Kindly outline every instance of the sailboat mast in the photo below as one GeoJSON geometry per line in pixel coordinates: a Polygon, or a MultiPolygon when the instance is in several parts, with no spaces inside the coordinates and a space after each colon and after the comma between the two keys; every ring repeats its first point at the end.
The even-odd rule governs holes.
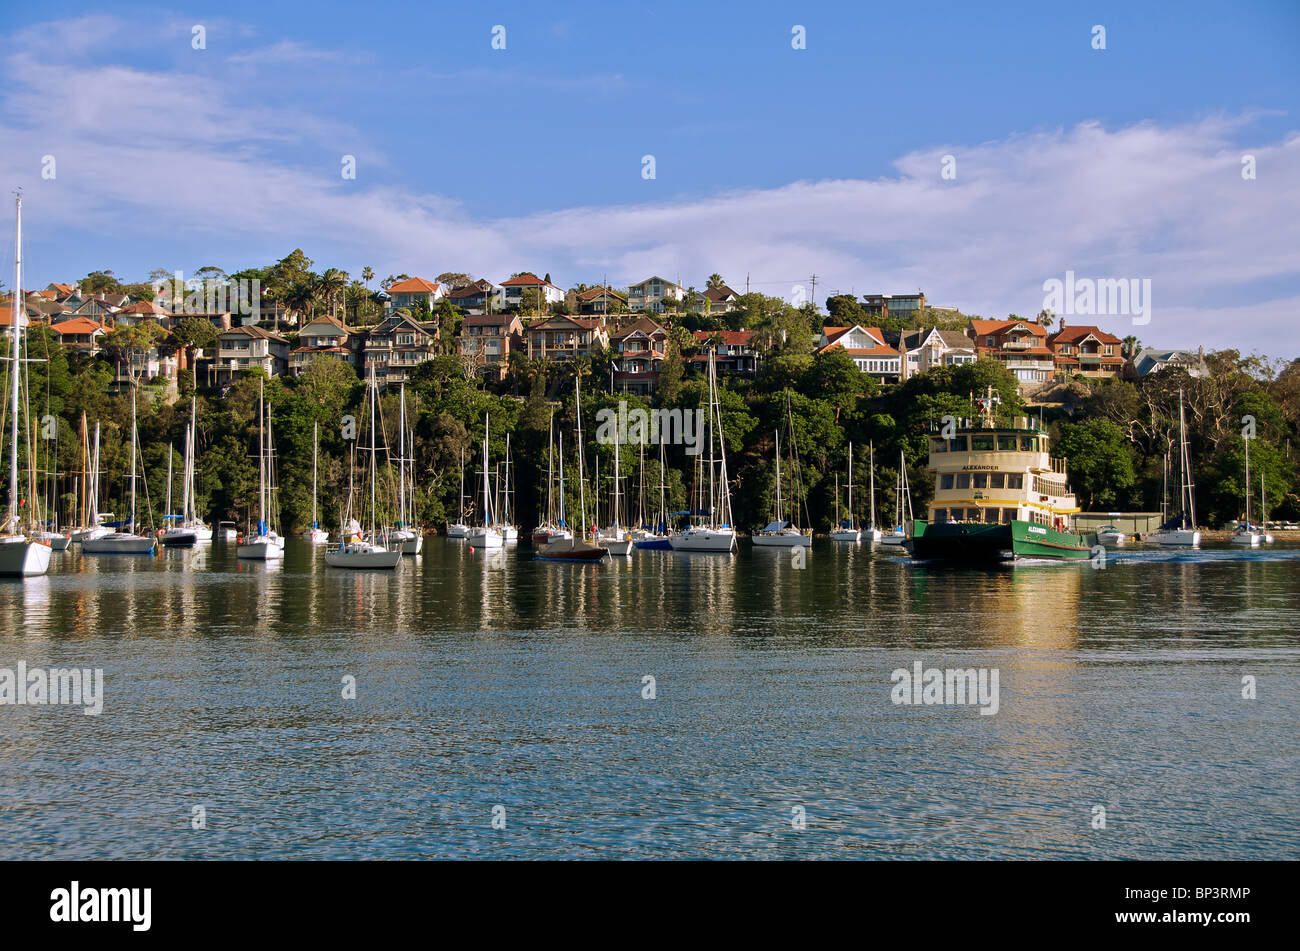
{"type": "Polygon", "coordinates": [[[1244,438],[1245,458],[1245,519],[1247,530],[1250,531],[1250,481],[1249,458],[1249,438],[1244,438]]]}
{"type": "Polygon", "coordinates": [[[137,452],[136,431],[136,393],[133,386],[132,391],[132,425],[130,455],[131,474],[130,479],[130,520],[132,533],[138,534],[135,521],[136,509],[136,456],[137,452]]]}
{"type": "Polygon", "coordinates": [[[406,457],[404,383],[400,386],[399,409],[399,501],[398,528],[404,528],[406,523],[406,480],[405,476],[406,468],[406,457]]]}
{"type": "Polygon", "coordinates": [[[374,541],[376,525],[377,472],[376,415],[376,386],[373,367],[372,366],[370,391],[371,399],[371,417],[370,421],[371,439],[371,496],[370,525],[371,541],[374,541]]]}
{"type": "Polygon", "coordinates": [[[775,437],[775,455],[776,477],[776,518],[780,521],[783,517],[783,504],[781,488],[780,445],[779,430],[774,431],[775,437]]]}
{"type": "Polygon", "coordinates": [[[23,321],[21,272],[22,254],[21,210],[22,196],[20,192],[16,197],[15,262],[12,296],[11,349],[10,374],[10,443],[9,514],[5,526],[17,534],[19,529],[18,446],[18,427],[20,352],[20,336],[23,331],[23,321]]]}
{"type": "Polygon", "coordinates": [[[488,449],[490,426],[490,415],[485,412],[485,433],[483,447],[483,525],[485,529],[491,524],[491,514],[490,485],[488,465],[488,449]]]}
{"type": "Polygon", "coordinates": [[[585,541],[586,533],[585,498],[582,432],[580,398],[580,382],[579,377],[575,375],[575,406],[577,417],[577,431],[579,478],[580,508],[580,538],[585,541]]]}
{"type": "Polygon", "coordinates": [[[871,522],[870,527],[874,530],[876,526],[875,497],[874,482],[874,442],[869,442],[870,488],[870,518],[871,522]]]}
{"type": "Polygon", "coordinates": [[[848,491],[848,512],[850,524],[850,528],[856,527],[856,522],[854,518],[852,500],[852,492],[853,478],[852,474],[853,464],[853,445],[850,441],[849,446],[848,469],[848,478],[849,482],[848,491]]]}
{"type": "Polygon", "coordinates": [[[266,492],[265,426],[264,419],[264,389],[262,381],[259,377],[258,425],[259,477],[259,488],[258,535],[265,534],[266,492]]]}
{"type": "Polygon", "coordinates": [[[313,461],[312,528],[318,528],[317,508],[318,486],[318,444],[319,422],[314,423],[313,442],[313,461]]]}
{"type": "Polygon", "coordinates": [[[563,432],[558,434],[559,466],[559,526],[564,528],[566,515],[565,508],[564,460],[563,447],[563,432]]]}
{"type": "Polygon", "coordinates": [[[613,526],[616,531],[621,527],[620,522],[620,491],[619,487],[620,471],[620,441],[616,439],[614,443],[614,476],[613,499],[613,526]]]}

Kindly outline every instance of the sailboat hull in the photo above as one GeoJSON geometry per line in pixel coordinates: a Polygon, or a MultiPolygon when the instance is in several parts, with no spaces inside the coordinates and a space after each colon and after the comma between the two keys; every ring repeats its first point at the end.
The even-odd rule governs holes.
{"type": "Polygon", "coordinates": [[[617,535],[603,535],[598,538],[599,544],[607,549],[612,556],[628,556],[633,548],[633,539],[629,533],[621,533],[617,535]]]}
{"type": "Polygon", "coordinates": [[[1262,543],[1262,538],[1260,534],[1252,532],[1237,532],[1232,537],[1230,542],[1234,545],[1248,547],[1257,547],[1262,543]]]}
{"type": "Polygon", "coordinates": [[[672,550],[676,551],[699,552],[730,553],[737,549],[737,539],[734,529],[690,528],[674,534],[669,539],[672,550]]]}
{"type": "Polygon", "coordinates": [[[861,541],[862,537],[862,533],[857,530],[835,530],[830,533],[830,538],[834,541],[855,543],[861,541]]]}
{"type": "Polygon", "coordinates": [[[152,554],[155,549],[155,543],[153,538],[123,533],[111,533],[99,538],[83,542],[83,552],[87,554],[152,554]]]}
{"type": "Polygon", "coordinates": [[[53,552],[67,551],[71,543],[71,536],[65,534],[49,532],[40,532],[36,534],[36,540],[43,544],[47,544],[53,552]]]}
{"type": "Polygon", "coordinates": [[[776,547],[780,548],[811,547],[812,539],[811,535],[794,532],[773,532],[769,533],[755,532],[751,539],[752,543],[757,547],[776,547]]]}
{"type": "Polygon", "coordinates": [[[326,552],[325,556],[326,564],[332,567],[356,569],[395,569],[401,560],[402,554],[400,550],[389,550],[382,546],[363,543],[350,543],[326,552]]]}
{"type": "Polygon", "coordinates": [[[0,576],[15,577],[27,577],[44,575],[48,571],[51,555],[51,547],[43,543],[30,541],[24,536],[9,536],[0,538],[0,576]]]}
{"type": "Polygon", "coordinates": [[[449,538],[463,539],[468,537],[470,530],[468,526],[461,524],[452,524],[447,526],[446,535],[449,538]]]}
{"type": "Polygon", "coordinates": [[[1201,532],[1192,530],[1160,530],[1143,536],[1143,542],[1170,547],[1198,547],[1201,542],[1201,532]]]}
{"type": "Polygon", "coordinates": [[[243,544],[237,545],[237,558],[247,560],[278,560],[283,558],[283,541],[275,536],[257,536],[243,544]]]}
{"type": "Polygon", "coordinates": [[[504,539],[501,533],[493,529],[480,529],[471,530],[467,537],[471,547],[487,549],[492,548],[501,548],[504,544],[504,539]]]}
{"type": "Polygon", "coordinates": [[[582,540],[569,538],[556,540],[535,554],[535,559],[555,561],[584,562],[599,562],[611,553],[603,544],[592,544],[582,540]]]}
{"type": "Polygon", "coordinates": [[[187,529],[169,529],[163,533],[161,540],[164,547],[193,547],[198,541],[196,533],[187,529]]]}

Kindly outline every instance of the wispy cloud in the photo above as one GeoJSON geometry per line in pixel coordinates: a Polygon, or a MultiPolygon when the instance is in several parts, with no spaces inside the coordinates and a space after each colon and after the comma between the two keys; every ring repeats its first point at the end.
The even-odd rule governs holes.
{"type": "MultiPolygon", "coordinates": [[[[577,207],[507,218],[474,217],[451,195],[377,181],[385,159],[365,131],[332,116],[246,104],[256,87],[241,85],[239,69],[262,61],[314,69],[329,52],[283,42],[231,56],[231,69],[200,72],[38,54],[52,34],[76,50],[94,38],[130,32],[109,18],[51,25],[39,41],[27,31],[4,62],[1,170],[7,182],[26,182],[45,229],[98,227],[115,242],[136,242],[151,261],[166,263],[178,241],[201,242],[208,255],[246,262],[251,249],[303,247],[320,261],[355,269],[370,263],[381,273],[467,270],[498,279],[524,266],[549,270],[560,284],[602,278],[623,284],[656,273],[699,286],[715,270],[733,284],[782,295],[815,272],[822,293],[925,290],[931,301],[990,316],[1034,313],[1043,304],[1042,282],[1071,270],[1082,276],[1151,278],[1154,318],[1139,334],[1146,342],[1168,345],[1236,346],[1295,356],[1300,293],[1300,135],[1238,147],[1251,130],[1251,116],[1214,116],[1180,124],[1143,123],[1112,128],[1092,122],[971,144],[956,142],[903,154],[885,178],[798,181],[774,188],[738,188],[718,194],[614,206],[577,207]],[[59,158],[57,181],[38,180],[40,155],[59,158]],[[360,158],[357,180],[339,178],[342,153],[360,158]],[[1242,151],[1255,157],[1257,179],[1241,177],[1242,151]],[[939,175],[945,154],[956,158],[956,180],[939,175]]],[[[67,274],[83,273],[99,261],[66,261],[67,274]]],[[[1101,318],[1102,325],[1128,332],[1122,320],[1101,318]]],[[[672,188],[663,169],[654,189],[672,188]]]]}

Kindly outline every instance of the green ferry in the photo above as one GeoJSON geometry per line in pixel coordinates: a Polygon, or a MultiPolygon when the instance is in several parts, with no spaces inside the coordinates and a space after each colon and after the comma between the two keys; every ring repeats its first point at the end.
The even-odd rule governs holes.
{"type": "Polygon", "coordinates": [[[913,522],[912,534],[904,543],[912,558],[964,562],[992,562],[1019,559],[1087,559],[1098,542],[1097,535],[1073,532],[1072,519],[1080,510],[1069,487],[1065,461],[1051,457],[1048,435],[1037,420],[1018,416],[1005,425],[994,422],[994,397],[978,400],[980,419],[953,421],[930,439],[929,469],[935,474],[935,496],[928,508],[928,519],[913,522]]]}

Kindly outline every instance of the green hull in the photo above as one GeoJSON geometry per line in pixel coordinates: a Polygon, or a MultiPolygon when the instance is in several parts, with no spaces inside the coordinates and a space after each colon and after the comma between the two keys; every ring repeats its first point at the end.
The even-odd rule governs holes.
{"type": "Polygon", "coordinates": [[[1096,535],[1082,535],[1060,532],[1047,527],[1019,520],[1000,524],[962,523],[930,523],[919,520],[914,523],[912,536],[905,544],[914,558],[972,562],[1004,561],[1019,558],[1033,558],[1078,560],[1087,559],[1097,541],[1096,535]]]}

